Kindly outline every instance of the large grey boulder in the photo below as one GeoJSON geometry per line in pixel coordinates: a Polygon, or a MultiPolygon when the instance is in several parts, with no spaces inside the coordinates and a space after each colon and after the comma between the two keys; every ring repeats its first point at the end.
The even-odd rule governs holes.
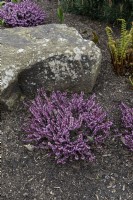
{"type": "Polygon", "coordinates": [[[37,88],[44,87],[47,91],[58,90],[66,90],[76,92],[85,91],[83,92],[88,92],[92,91],[98,75],[100,67],[101,59],[101,52],[99,48],[91,41],[83,39],[76,29],[69,27],[65,25],[55,24],[46,25],[28,28],[19,27],[17,28],[11,28],[0,30],[1,42],[1,64],[0,68],[1,80],[0,93],[1,97],[1,101],[8,105],[14,104],[14,102],[20,91],[26,95],[30,95],[35,94],[37,88]]]}

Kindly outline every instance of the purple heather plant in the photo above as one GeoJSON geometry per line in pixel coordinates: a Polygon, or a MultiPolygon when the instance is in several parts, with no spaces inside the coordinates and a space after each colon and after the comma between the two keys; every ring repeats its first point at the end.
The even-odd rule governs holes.
{"type": "Polygon", "coordinates": [[[26,133],[27,133],[26,142],[33,144],[38,148],[46,149],[51,153],[48,155],[54,155],[57,162],[63,164],[69,161],[82,159],[83,160],[92,161],[96,158],[93,153],[93,148],[95,145],[101,146],[101,144],[105,142],[109,135],[112,122],[107,120],[106,112],[104,112],[102,108],[96,101],[95,94],[88,99],[85,98],[83,93],[79,94],[76,93],[68,97],[68,93],[61,93],[60,91],[54,92],[48,97],[46,93],[43,89],[39,89],[37,95],[34,100],[30,103],[29,108],[30,115],[26,123],[23,128],[26,133]]]}
{"type": "Polygon", "coordinates": [[[126,104],[122,103],[120,106],[120,107],[122,114],[122,125],[123,129],[122,138],[123,143],[132,151],[133,151],[133,108],[128,107],[126,104]]]}
{"type": "Polygon", "coordinates": [[[0,19],[3,20],[5,25],[13,27],[20,26],[24,27],[35,26],[39,25],[44,24],[44,23],[46,16],[46,15],[42,9],[35,3],[29,0],[24,0],[22,1],[17,3],[9,2],[5,3],[0,9],[0,19]]]}

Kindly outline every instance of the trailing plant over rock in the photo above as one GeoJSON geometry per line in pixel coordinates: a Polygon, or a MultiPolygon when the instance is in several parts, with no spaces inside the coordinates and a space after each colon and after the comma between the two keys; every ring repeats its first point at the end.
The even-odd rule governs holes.
{"type": "Polygon", "coordinates": [[[20,2],[16,1],[17,2],[6,2],[0,9],[0,19],[3,23],[3,25],[14,27],[19,26],[27,27],[30,26],[35,26],[39,25],[44,24],[46,16],[46,15],[40,7],[35,3],[29,0],[24,0],[20,2]]]}
{"type": "Polygon", "coordinates": [[[24,125],[24,129],[27,134],[26,141],[34,144],[38,148],[46,149],[49,151],[50,155],[54,155],[58,163],[64,163],[68,161],[76,160],[83,159],[81,160],[93,161],[95,158],[93,151],[94,146],[98,146],[105,142],[105,140],[109,137],[110,129],[112,122],[108,121],[106,113],[102,108],[96,101],[95,94],[88,99],[85,98],[83,93],[79,94],[76,93],[68,97],[67,93],[62,93],[58,91],[53,92],[49,97],[43,89],[40,89],[37,95],[34,100],[30,103],[29,108],[30,116],[27,123],[24,125]]]}
{"type": "Polygon", "coordinates": [[[123,130],[122,135],[122,140],[125,145],[132,151],[133,151],[133,108],[128,107],[126,104],[122,103],[120,107],[122,114],[122,120],[121,118],[123,130]]]}
{"type": "Polygon", "coordinates": [[[127,31],[126,28],[126,21],[123,19],[119,19],[120,22],[121,20],[121,34],[119,39],[114,39],[113,35],[112,34],[113,32],[111,28],[110,27],[106,27],[106,31],[108,38],[108,45],[111,56],[112,63],[114,67],[115,72],[119,75],[124,75],[128,70],[131,74],[133,71],[133,23],[130,31],[127,31]]]}

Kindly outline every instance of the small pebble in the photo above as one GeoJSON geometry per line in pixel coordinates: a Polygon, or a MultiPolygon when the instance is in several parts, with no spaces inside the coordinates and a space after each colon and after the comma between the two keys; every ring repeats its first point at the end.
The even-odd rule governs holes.
{"type": "Polygon", "coordinates": [[[24,145],[24,147],[26,147],[29,151],[33,151],[34,150],[34,146],[29,144],[28,145],[24,145]]]}
{"type": "Polygon", "coordinates": [[[25,192],[23,195],[25,197],[29,196],[27,195],[29,194],[25,192]]]}

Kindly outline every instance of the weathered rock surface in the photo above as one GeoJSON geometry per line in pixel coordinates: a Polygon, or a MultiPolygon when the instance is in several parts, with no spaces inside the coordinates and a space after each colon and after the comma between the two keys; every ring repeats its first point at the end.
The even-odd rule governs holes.
{"type": "Polygon", "coordinates": [[[12,28],[0,30],[1,42],[0,50],[1,54],[1,67],[0,65],[1,82],[0,91],[1,99],[5,104],[9,105],[13,104],[20,91],[26,95],[30,95],[35,94],[37,88],[44,87],[47,91],[56,90],[69,90],[75,92],[83,91],[86,92],[90,92],[94,85],[100,68],[101,58],[101,51],[92,41],[84,40],[81,36],[77,31],[77,30],[71,27],[65,26],[67,25],[51,24],[41,26],[28,28],[19,27],[17,28],[12,28]]]}

